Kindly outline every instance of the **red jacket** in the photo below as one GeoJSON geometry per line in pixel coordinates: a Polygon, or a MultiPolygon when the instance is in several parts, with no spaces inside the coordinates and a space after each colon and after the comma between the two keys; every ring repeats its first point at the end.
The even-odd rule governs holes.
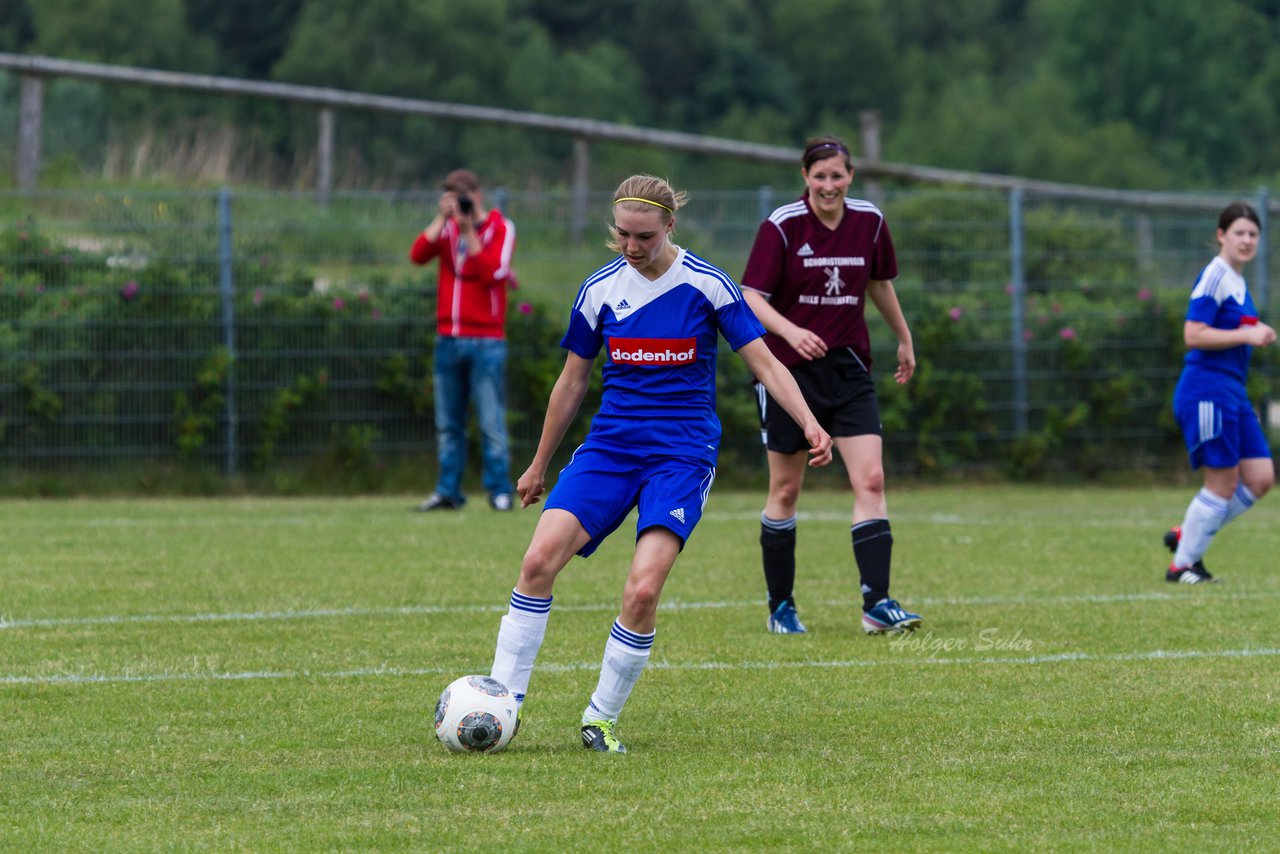
{"type": "Polygon", "coordinates": [[[437,335],[453,337],[503,338],[508,286],[511,282],[510,266],[515,240],[515,225],[496,210],[491,210],[476,230],[483,247],[478,255],[464,256],[465,247],[460,247],[457,225],[452,219],[446,222],[436,241],[430,241],[420,232],[411,249],[410,258],[416,264],[426,264],[438,255],[440,259],[437,301],[437,335]]]}

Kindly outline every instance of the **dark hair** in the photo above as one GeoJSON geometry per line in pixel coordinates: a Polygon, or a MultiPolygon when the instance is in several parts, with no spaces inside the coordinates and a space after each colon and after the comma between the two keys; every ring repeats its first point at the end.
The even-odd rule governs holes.
{"type": "Polygon", "coordinates": [[[1230,204],[1221,211],[1218,221],[1218,229],[1225,232],[1232,223],[1241,218],[1248,219],[1261,229],[1261,223],[1259,215],[1252,206],[1244,202],[1237,201],[1230,204]]]}
{"type": "Polygon", "coordinates": [[[853,166],[852,159],[848,147],[839,137],[832,135],[825,135],[809,139],[806,143],[802,158],[802,166],[806,173],[814,163],[838,155],[843,155],[846,167],[852,172],[853,166]]]}

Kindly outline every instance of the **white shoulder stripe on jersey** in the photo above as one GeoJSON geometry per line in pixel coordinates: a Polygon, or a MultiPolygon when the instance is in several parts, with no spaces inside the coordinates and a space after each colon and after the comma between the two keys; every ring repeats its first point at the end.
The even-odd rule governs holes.
{"type": "Polygon", "coordinates": [[[790,245],[786,234],[780,225],[787,220],[804,215],[809,211],[803,199],[777,208],[769,215],[768,221],[772,223],[778,232],[783,244],[784,249],[790,245]]]}
{"type": "Polygon", "coordinates": [[[585,300],[587,292],[592,286],[616,273],[621,266],[625,264],[625,258],[619,256],[590,275],[586,278],[580,288],[573,307],[575,311],[580,310],[585,300]]]}
{"type": "Polygon", "coordinates": [[[846,197],[845,201],[845,205],[847,209],[865,213],[872,213],[878,217],[878,221],[876,229],[871,242],[877,242],[884,224],[884,216],[877,206],[868,201],[846,197]]]}
{"type": "Polygon", "coordinates": [[[850,197],[844,199],[846,208],[860,211],[873,213],[883,218],[883,214],[876,205],[869,201],[850,197]]]}
{"type": "Polygon", "coordinates": [[[803,200],[799,200],[788,204],[778,207],[769,215],[768,219],[776,224],[778,224],[788,219],[803,215],[807,213],[807,206],[803,200]]]}
{"type": "Polygon", "coordinates": [[[1215,257],[1203,270],[1192,291],[1191,299],[1211,297],[1219,306],[1228,299],[1234,299],[1243,306],[1245,302],[1247,291],[1244,279],[1219,257],[1215,257]]]}
{"type": "Polygon", "coordinates": [[[733,279],[720,269],[686,250],[684,261],[684,265],[695,271],[711,277],[719,281],[729,293],[735,302],[743,299],[741,291],[733,279]]]}

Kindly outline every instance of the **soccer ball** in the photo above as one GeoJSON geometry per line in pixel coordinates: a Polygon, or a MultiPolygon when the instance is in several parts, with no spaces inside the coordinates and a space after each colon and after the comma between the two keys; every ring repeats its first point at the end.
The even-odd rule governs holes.
{"type": "Polygon", "coordinates": [[[518,705],[513,694],[501,683],[487,676],[469,675],[457,679],[445,688],[436,705],[434,719],[435,733],[440,742],[451,751],[495,753],[505,748],[516,732],[518,705]]]}

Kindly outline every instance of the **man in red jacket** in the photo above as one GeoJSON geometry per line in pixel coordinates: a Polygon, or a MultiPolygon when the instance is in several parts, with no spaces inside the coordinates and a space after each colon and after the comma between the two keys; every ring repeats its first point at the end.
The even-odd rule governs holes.
{"type": "Polygon", "coordinates": [[[482,439],[483,483],[493,509],[506,511],[512,508],[506,409],[506,371],[507,349],[504,330],[511,261],[515,239],[515,226],[497,210],[486,210],[480,182],[470,169],[455,169],[446,176],[437,215],[415,240],[409,256],[415,264],[425,264],[438,257],[437,334],[434,355],[435,413],[439,470],[436,488],[416,509],[420,511],[455,510],[464,505],[461,482],[467,454],[466,434],[468,401],[474,401],[482,439]]]}

